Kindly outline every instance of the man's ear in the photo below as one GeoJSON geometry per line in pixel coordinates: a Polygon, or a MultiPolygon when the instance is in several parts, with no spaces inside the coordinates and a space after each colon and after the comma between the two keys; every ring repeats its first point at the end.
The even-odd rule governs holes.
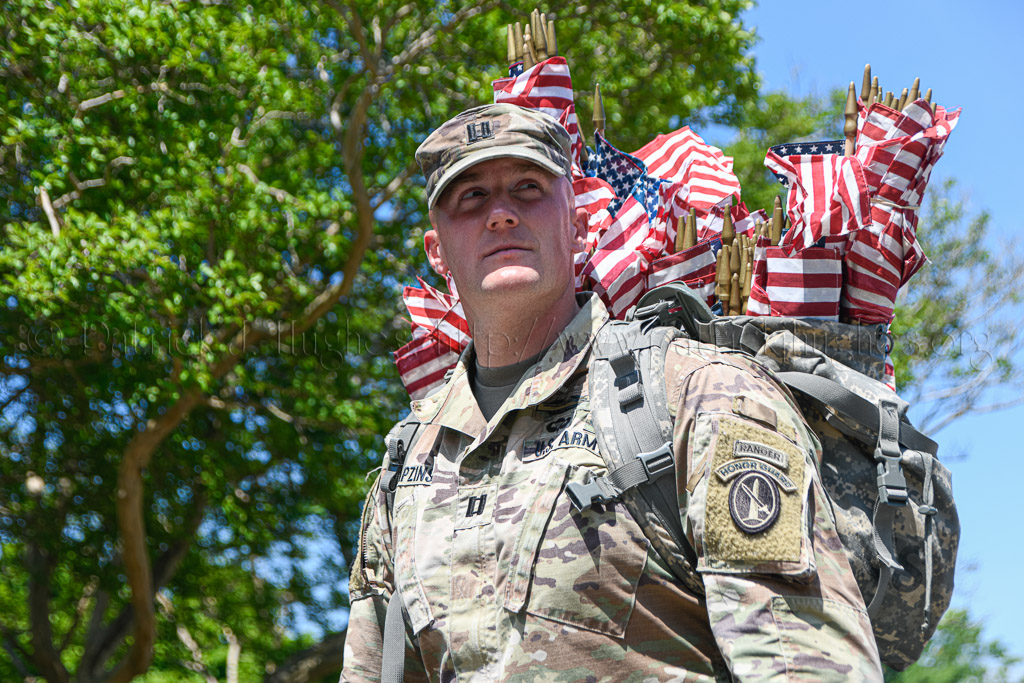
{"type": "Polygon", "coordinates": [[[433,269],[438,275],[445,276],[448,272],[448,268],[445,262],[442,249],[438,235],[436,230],[430,229],[424,233],[424,246],[429,263],[433,269]]]}
{"type": "Polygon", "coordinates": [[[574,209],[574,219],[572,225],[573,234],[572,239],[573,252],[580,253],[586,250],[586,246],[587,232],[589,220],[589,213],[584,207],[578,207],[574,209]]]}

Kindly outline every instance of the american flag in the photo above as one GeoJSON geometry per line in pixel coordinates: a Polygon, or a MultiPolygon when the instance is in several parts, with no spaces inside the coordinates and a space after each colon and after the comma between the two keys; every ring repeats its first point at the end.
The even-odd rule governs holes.
{"type": "Polygon", "coordinates": [[[725,156],[719,148],[707,144],[702,138],[686,126],[669,134],[661,134],[635,152],[634,156],[646,165],[648,175],[680,186],[675,193],[690,208],[707,211],[729,196],[740,197],[740,184],[732,169],[733,161],[731,157],[725,156]]]}
{"type": "Polygon", "coordinates": [[[948,137],[957,123],[960,111],[949,111],[939,106],[933,114],[929,103],[918,99],[901,112],[874,102],[859,119],[856,157],[862,162],[871,198],[871,226],[852,237],[846,258],[847,274],[842,303],[845,315],[866,324],[891,322],[898,291],[927,261],[915,235],[918,222],[917,210],[935,164],[941,156],[948,137]]]}
{"type": "Polygon", "coordinates": [[[656,235],[653,228],[658,215],[660,180],[649,177],[642,161],[613,147],[600,133],[595,133],[596,148],[590,158],[588,174],[606,183],[616,197],[605,206],[612,219],[595,244],[593,253],[582,272],[584,279],[604,300],[613,316],[620,317],[639,300],[646,289],[646,275],[650,259],[662,250],[663,239],[656,235]]]}
{"type": "Polygon", "coordinates": [[[494,102],[512,104],[544,112],[556,119],[565,127],[570,136],[574,177],[581,177],[580,162],[582,142],[574,106],[572,83],[568,65],[564,57],[555,56],[537,64],[516,76],[499,79],[493,82],[494,102]]]}
{"type": "Polygon", "coordinates": [[[710,307],[715,303],[715,290],[716,257],[722,243],[720,239],[707,239],[690,248],[664,257],[654,261],[651,265],[647,287],[652,288],[672,282],[681,281],[701,294],[710,307]]]}
{"type": "Polygon", "coordinates": [[[470,340],[468,323],[454,288],[454,284],[449,277],[450,294],[439,291],[418,278],[420,287],[405,287],[403,295],[411,320],[413,340],[395,352],[394,359],[404,385],[412,398],[421,398],[441,384],[447,370],[455,365],[461,352],[465,349],[470,340]]]}
{"type": "Polygon", "coordinates": [[[838,320],[842,287],[842,274],[843,262],[840,250],[827,247],[809,247],[790,255],[785,248],[767,245],[765,238],[761,238],[755,250],[755,259],[748,310],[748,315],[764,315],[813,318],[838,320]]]}
{"type": "Polygon", "coordinates": [[[794,155],[783,158],[769,149],[764,164],[775,173],[785,176],[791,181],[786,205],[791,225],[780,246],[798,250],[812,246],[823,237],[847,234],[867,225],[870,219],[868,189],[860,161],[855,158],[832,155],[794,155]]]}
{"type": "Polygon", "coordinates": [[[460,352],[438,338],[435,333],[431,332],[409,342],[394,353],[394,359],[404,386],[412,399],[421,399],[443,384],[445,375],[450,368],[454,367],[458,360],[460,352]]]}
{"type": "Polygon", "coordinates": [[[456,297],[439,291],[418,278],[420,287],[404,287],[403,297],[411,319],[414,338],[433,332],[452,347],[460,350],[468,344],[470,337],[468,324],[461,304],[456,297]]]}

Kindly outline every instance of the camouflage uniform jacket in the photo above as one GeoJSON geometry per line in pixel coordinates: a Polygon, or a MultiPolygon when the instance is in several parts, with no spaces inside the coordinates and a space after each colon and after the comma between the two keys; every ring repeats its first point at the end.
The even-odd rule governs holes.
{"type": "Polygon", "coordinates": [[[818,470],[819,447],[790,398],[761,367],[693,341],[673,342],[666,364],[668,394],[675,419],[674,446],[681,516],[707,595],[694,595],[677,582],[621,502],[575,511],[564,492],[566,483],[606,472],[590,417],[587,375],[590,342],[608,315],[593,296],[487,424],[471,393],[465,354],[445,387],[411,407],[424,426],[407,457],[390,512],[377,483],[371,490],[363,513],[360,554],[350,581],[351,608],[342,681],[379,680],[385,608],[392,590],[400,590],[407,608],[405,680],[645,681],[762,680],[882,680],[878,654],[862,598],[835,530],[833,513],[821,487],[818,470]],[[768,528],[745,533],[751,526],[750,487],[775,493],[764,510],[776,514],[768,528]],[[742,482],[752,466],[767,474],[742,482]],[[736,498],[749,502],[734,516],[736,498]]]}

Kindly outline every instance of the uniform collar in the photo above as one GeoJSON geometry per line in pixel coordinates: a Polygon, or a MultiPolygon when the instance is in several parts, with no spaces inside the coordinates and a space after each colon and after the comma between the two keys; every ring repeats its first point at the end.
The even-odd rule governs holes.
{"type": "Polygon", "coordinates": [[[414,414],[424,423],[436,423],[463,433],[479,442],[484,441],[508,412],[533,406],[547,399],[565,384],[576,372],[587,356],[591,345],[598,331],[610,318],[605,306],[595,294],[588,292],[576,295],[580,310],[539,360],[526,371],[516,387],[488,424],[480,411],[472,392],[468,372],[473,362],[472,344],[463,352],[448,382],[431,396],[412,402],[411,407],[414,414]]]}

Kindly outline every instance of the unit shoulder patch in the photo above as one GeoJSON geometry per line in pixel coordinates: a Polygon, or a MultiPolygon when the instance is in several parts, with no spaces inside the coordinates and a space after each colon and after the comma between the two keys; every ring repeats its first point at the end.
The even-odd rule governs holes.
{"type": "Polygon", "coordinates": [[[756,471],[749,471],[735,480],[729,491],[729,506],[732,519],[738,528],[748,534],[755,534],[769,529],[777,520],[781,503],[779,490],[774,481],[764,474],[756,471]]]}
{"type": "Polygon", "coordinates": [[[710,466],[707,479],[704,534],[705,558],[709,567],[725,568],[737,563],[744,565],[768,562],[796,562],[801,558],[806,460],[802,449],[784,436],[758,422],[731,414],[715,415],[714,433],[708,445],[710,466]]]}

